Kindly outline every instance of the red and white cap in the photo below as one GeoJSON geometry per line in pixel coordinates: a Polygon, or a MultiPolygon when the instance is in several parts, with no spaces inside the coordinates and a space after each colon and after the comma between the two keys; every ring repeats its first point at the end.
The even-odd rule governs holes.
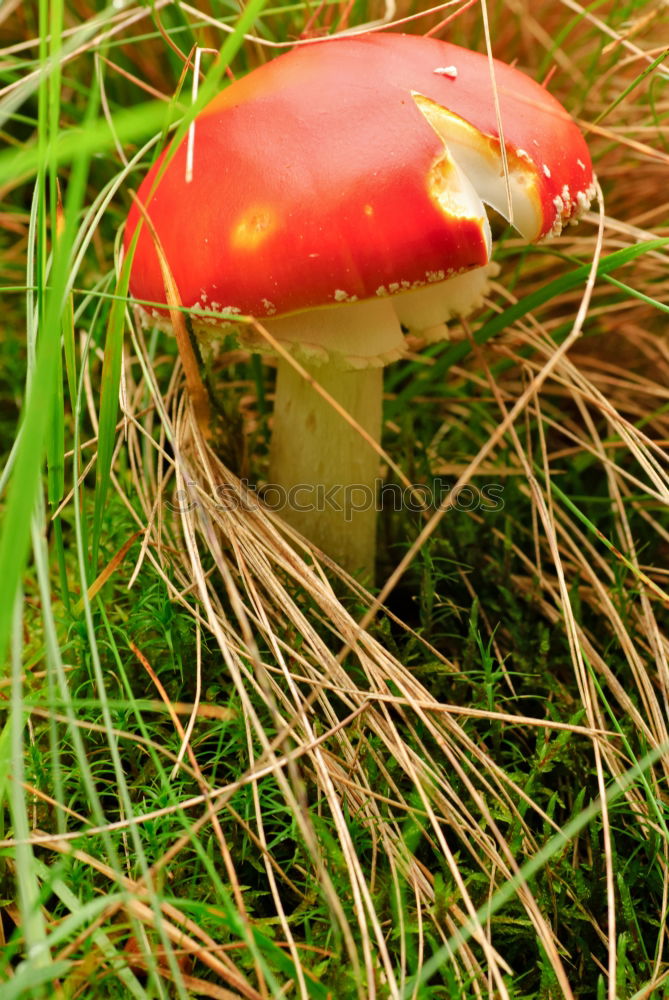
{"type": "MultiPolygon", "coordinates": [[[[382,33],[322,41],[297,47],[228,86],[196,117],[191,180],[187,180],[187,142],[180,143],[152,194],[163,153],[138,190],[156,230],[184,306],[213,313],[253,315],[287,341],[307,340],[315,350],[377,363],[402,352],[401,325],[416,330],[432,327],[478,303],[486,286],[492,244],[485,203],[507,218],[529,242],[556,234],[588,206],[595,190],[592,165],[583,136],[569,115],[547,91],[518,70],[496,60],[494,70],[508,171],[505,179],[493,89],[487,57],[433,38],[382,33]],[[373,334],[382,312],[383,338],[373,334]],[[361,329],[372,341],[360,343],[361,329]]],[[[132,266],[131,293],[140,300],[165,303],[163,277],[149,228],[143,225],[132,266]]],[[[126,232],[126,247],[140,218],[133,205],[126,232]]]]}

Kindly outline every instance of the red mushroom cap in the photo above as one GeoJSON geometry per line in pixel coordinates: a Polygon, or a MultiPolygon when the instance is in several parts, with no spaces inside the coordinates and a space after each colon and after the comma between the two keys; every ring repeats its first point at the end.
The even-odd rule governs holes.
{"type": "MultiPolygon", "coordinates": [[[[187,142],[180,143],[152,195],[154,179],[165,154],[158,158],[139,189],[185,306],[266,317],[420,287],[489,261],[489,231],[480,197],[505,213],[499,132],[487,57],[436,39],[379,33],[317,42],[293,49],[229,86],[196,118],[191,181],[186,180],[187,142]]],[[[517,226],[530,240],[561,231],[562,224],[589,203],[594,177],[584,138],[563,108],[547,91],[519,71],[496,60],[495,74],[517,226]]],[[[139,299],[165,303],[162,273],[148,226],[142,226],[133,265],[130,291],[139,299]]],[[[126,233],[126,247],[138,223],[139,211],[132,206],[126,233]]]]}

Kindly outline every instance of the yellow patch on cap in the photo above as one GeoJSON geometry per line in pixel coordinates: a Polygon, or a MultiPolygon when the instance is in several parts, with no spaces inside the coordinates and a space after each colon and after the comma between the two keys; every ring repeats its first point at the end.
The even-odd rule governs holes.
{"type": "Polygon", "coordinates": [[[449,152],[445,150],[441,158],[433,164],[427,179],[429,192],[433,201],[437,203],[446,216],[454,219],[475,220],[483,223],[486,214],[481,202],[470,185],[463,183],[463,178],[449,152]]]}
{"type": "Polygon", "coordinates": [[[252,251],[257,249],[277,228],[277,215],[272,207],[264,205],[255,205],[244,212],[232,229],[230,241],[231,245],[234,249],[252,251]]]}

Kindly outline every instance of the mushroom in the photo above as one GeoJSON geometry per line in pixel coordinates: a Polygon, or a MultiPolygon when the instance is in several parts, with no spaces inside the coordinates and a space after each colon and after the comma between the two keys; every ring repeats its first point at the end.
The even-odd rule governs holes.
{"type": "MultiPolygon", "coordinates": [[[[190,164],[185,141],[176,149],[156,186],[162,155],[149,172],[137,193],[155,228],[184,305],[191,309],[196,335],[209,340],[235,331],[239,341],[257,351],[267,347],[256,329],[234,321],[234,315],[254,316],[375,442],[380,440],[383,366],[406,353],[405,331],[433,340],[446,335],[446,321],[480,306],[491,275],[491,235],[485,204],[506,218],[528,242],[556,235],[588,206],[595,190],[592,165],[584,139],[569,115],[545,89],[517,70],[495,60],[495,95],[486,56],[433,38],[379,32],[301,45],[226,87],[196,118],[190,164]]],[[[283,504],[282,516],[343,566],[373,578],[375,550],[377,451],[283,356],[278,359],[269,478],[283,504]]],[[[166,302],[159,259],[147,226],[139,235],[131,276],[131,293],[140,300],[166,302]]],[[[133,205],[125,236],[127,247],[141,216],[133,205]]]]}

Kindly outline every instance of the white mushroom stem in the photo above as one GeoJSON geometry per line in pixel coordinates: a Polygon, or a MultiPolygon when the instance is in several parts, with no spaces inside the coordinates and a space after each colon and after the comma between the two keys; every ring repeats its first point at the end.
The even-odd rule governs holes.
{"type": "MultiPolygon", "coordinates": [[[[318,393],[311,382],[303,378],[288,361],[278,361],[270,462],[269,485],[265,494],[266,502],[274,508],[280,506],[281,516],[343,567],[370,583],[374,577],[376,522],[376,482],[380,463],[378,454],[345,417],[318,393]]],[[[308,372],[376,443],[380,440],[382,405],[383,368],[379,367],[343,371],[340,366],[324,364],[310,367],[308,372]]]]}
{"type": "Polygon", "coordinates": [[[465,315],[480,304],[496,265],[490,264],[413,291],[265,320],[265,327],[295,355],[310,374],[307,380],[286,360],[278,360],[268,488],[264,499],[290,524],[343,567],[372,583],[374,575],[377,493],[379,454],[351,423],[314,388],[314,379],[373,441],[379,443],[381,427],[383,365],[403,355],[405,346],[401,323],[411,331],[437,337],[447,334],[444,321],[455,315],[465,315]]]}

